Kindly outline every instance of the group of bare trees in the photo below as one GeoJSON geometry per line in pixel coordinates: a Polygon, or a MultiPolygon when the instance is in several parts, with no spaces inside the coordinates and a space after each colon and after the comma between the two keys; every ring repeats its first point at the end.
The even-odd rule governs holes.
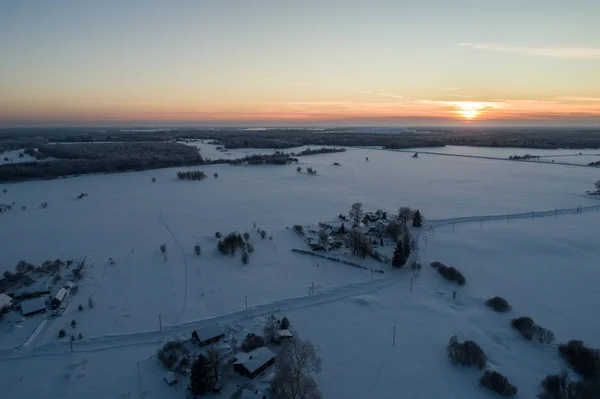
{"type": "Polygon", "coordinates": [[[276,359],[276,372],[271,384],[271,393],[274,399],[321,399],[322,395],[312,375],[321,372],[321,359],[317,357],[315,349],[311,342],[306,340],[296,339],[284,344],[276,359]]]}

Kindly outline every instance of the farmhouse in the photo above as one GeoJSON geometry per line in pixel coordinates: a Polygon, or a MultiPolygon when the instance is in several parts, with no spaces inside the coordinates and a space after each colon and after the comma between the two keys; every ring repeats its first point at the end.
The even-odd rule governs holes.
{"type": "Polygon", "coordinates": [[[60,288],[60,289],[52,300],[51,303],[52,308],[55,309],[59,307],[66,297],[68,293],[68,291],[64,288],[60,288]]]}
{"type": "Polygon", "coordinates": [[[287,329],[279,329],[281,330],[276,330],[274,333],[274,337],[275,341],[279,344],[281,344],[286,341],[289,340],[293,339],[293,334],[287,329]]]}
{"type": "Polygon", "coordinates": [[[201,346],[204,346],[217,341],[224,336],[224,330],[221,324],[215,323],[193,331],[192,336],[195,341],[201,346]]]}
{"type": "Polygon", "coordinates": [[[42,282],[38,282],[28,287],[24,287],[14,290],[12,294],[13,298],[20,300],[39,297],[43,295],[49,295],[50,291],[47,285],[42,282]]]}
{"type": "Polygon", "coordinates": [[[13,299],[9,296],[2,293],[0,293],[0,311],[1,311],[5,308],[11,307],[13,299]]]}
{"type": "Polygon", "coordinates": [[[267,347],[260,347],[248,353],[243,353],[243,352],[236,354],[236,360],[234,364],[234,370],[238,373],[252,379],[266,370],[275,363],[275,356],[267,347]]]}
{"type": "Polygon", "coordinates": [[[27,316],[36,314],[41,313],[46,311],[45,302],[43,298],[35,298],[21,303],[21,311],[23,316],[27,316]]]}

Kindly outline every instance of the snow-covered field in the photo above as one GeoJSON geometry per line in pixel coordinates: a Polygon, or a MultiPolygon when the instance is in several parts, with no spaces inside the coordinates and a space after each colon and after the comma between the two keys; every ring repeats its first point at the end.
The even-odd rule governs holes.
{"type": "MultiPolygon", "coordinates": [[[[7,151],[0,153],[0,165],[5,164],[19,163],[32,162],[40,162],[36,158],[22,152],[26,149],[22,149],[16,150],[7,151]]],[[[46,158],[42,161],[51,161],[56,158],[46,158]]]]}
{"type": "MultiPolygon", "coordinates": [[[[12,211],[0,215],[0,241],[3,245],[0,272],[12,270],[20,259],[37,264],[46,260],[88,257],[79,293],[72,296],[65,315],[49,319],[30,337],[44,316],[34,316],[15,324],[12,319],[0,321],[0,376],[9,397],[80,397],[88,391],[98,398],[139,397],[141,384],[146,397],[184,397],[184,390],[173,390],[161,382],[158,370],[145,361],[167,337],[187,333],[210,317],[226,323],[282,309],[303,337],[314,341],[325,368],[317,378],[326,398],[483,398],[491,396],[476,385],[479,372],[452,367],[445,354],[446,341],[454,334],[477,341],[489,355],[491,366],[507,375],[525,397],[534,397],[540,379],[566,366],[555,353],[525,341],[508,326],[509,317],[527,315],[556,333],[558,340],[581,339],[593,346],[600,346],[594,303],[598,303],[597,234],[600,212],[520,220],[483,222],[441,226],[421,240],[424,267],[411,292],[409,270],[390,270],[373,280],[371,272],[290,252],[291,248],[307,249],[290,227],[333,219],[359,200],[366,210],[395,210],[401,205],[420,209],[426,218],[435,219],[515,213],[598,205],[599,201],[584,195],[600,177],[597,170],[578,167],[426,155],[414,160],[409,153],[348,148],[348,152],[301,157],[298,167],[312,166],[319,173],[318,177],[296,172],[296,166],[243,166],[213,165],[200,168],[210,176],[216,172],[220,177],[198,182],[176,180],[177,168],[0,185],[0,203],[16,203],[12,211]],[[226,234],[234,230],[250,233],[255,249],[248,265],[217,253],[215,231],[226,234]],[[467,285],[458,289],[441,278],[428,264],[432,259],[454,265],[466,275],[467,285]],[[495,314],[482,305],[484,297],[502,295],[514,306],[511,314],[495,314]],[[59,329],[83,336],[70,354],[68,342],[56,338],[59,329]],[[264,241],[256,232],[253,223],[268,233],[264,241]],[[199,258],[192,251],[196,242],[204,249],[199,258]],[[391,346],[393,325],[396,329],[396,346],[391,346]],[[158,247],[166,242],[166,261],[158,247]],[[48,209],[37,209],[42,200],[48,202],[48,209]],[[68,325],[73,318],[78,322],[74,330],[68,325]],[[306,296],[314,282],[315,295],[306,296]],[[95,308],[85,306],[92,296],[95,308]],[[76,199],[84,191],[89,197],[76,199]],[[159,314],[164,332],[159,329],[159,314]]],[[[373,260],[356,261],[366,265],[381,266],[373,260]]]]}

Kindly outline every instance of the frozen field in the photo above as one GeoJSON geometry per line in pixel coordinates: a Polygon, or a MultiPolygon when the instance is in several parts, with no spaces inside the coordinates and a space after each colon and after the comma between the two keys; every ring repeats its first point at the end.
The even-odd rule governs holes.
{"type": "Polygon", "coordinates": [[[551,159],[557,158],[556,162],[563,157],[570,157],[574,161],[578,159],[584,160],[588,162],[595,160],[600,159],[600,150],[594,149],[546,149],[524,148],[481,147],[457,146],[448,146],[444,147],[417,148],[413,150],[420,151],[427,151],[437,153],[474,156],[489,157],[494,157],[507,159],[512,155],[522,156],[527,154],[532,155],[538,155],[542,157],[548,157],[551,159]]]}
{"type": "MultiPolygon", "coordinates": [[[[423,265],[435,259],[458,267],[469,281],[452,300],[453,287],[425,265],[411,294],[409,270],[391,271],[372,282],[370,272],[289,252],[291,248],[307,249],[289,227],[333,219],[359,200],[366,210],[395,210],[401,205],[417,208],[429,219],[530,212],[600,204],[584,194],[600,176],[598,170],[566,166],[423,155],[415,160],[407,153],[348,148],[348,152],[302,157],[298,166],[312,166],[319,173],[318,177],[296,172],[296,166],[240,166],[218,165],[199,167],[212,177],[204,181],[178,181],[175,169],[169,169],[0,185],[0,203],[16,203],[11,212],[0,214],[1,272],[11,270],[21,258],[35,264],[48,260],[88,256],[84,280],[63,316],[49,319],[23,347],[44,316],[0,322],[0,380],[21,382],[8,385],[10,398],[40,396],[39,386],[51,387],[45,397],[77,398],[86,390],[97,392],[98,398],[139,396],[136,362],[153,355],[161,340],[171,333],[183,333],[204,319],[230,314],[225,322],[243,318],[245,306],[267,312],[284,308],[303,337],[315,342],[325,367],[318,379],[326,398],[440,398],[483,398],[491,396],[477,386],[478,372],[451,367],[444,351],[450,335],[474,339],[488,352],[493,367],[506,374],[521,391],[521,397],[532,397],[542,377],[565,366],[555,353],[526,342],[508,327],[508,318],[526,315],[555,332],[558,340],[581,339],[597,347],[600,324],[592,322],[597,298],[599,212],[527,220],[486,222],[436,228],[423,251],[423,265]],[[226,234],[234,230],[251,233],[255,249],[248,265],[217,253],[215,231],[226,234]],[[68,344],[55,338],[59,329],[67,327],[76,318],[81,353],[49,355],[68,351],[68,344]],[[496,315],[482,305],[483,297],[504,295],[515,308],[509,315],[496,315]],[[94,309],[76,310],[91,297],[95,303],[94,309]],[[268,233],[263,241],[253,228],[253,223],[268,233]],[[192,253],[195,242],[204,248],[200,258],[192,253]],[[158,246],[166,242],[168,259],[164,260],[158,246]],[[391,346],[392,325],[397,327],[396,346],[391,346]],[[303,300],[314,282],[316,296],[303,300]],[[48,209],[37,209],[42,200],[48,202],[48,209]],[[165,331],[158,334],[159,314],[165,331]],[[85,367],[87,372],[67,371],[85,367]],[[36,377],[37,385],[25,382],[36,377]],[[89,197],[76,199],[84,191],[89,197]]],[[[180,397],[161,383],[145,397],[180,397]]],[[[360,261],[366,265],[378,266],[373,260],[360,261]]]]}

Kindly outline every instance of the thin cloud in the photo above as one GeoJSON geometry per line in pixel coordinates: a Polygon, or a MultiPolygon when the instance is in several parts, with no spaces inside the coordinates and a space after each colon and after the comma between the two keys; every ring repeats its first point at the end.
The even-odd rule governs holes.
{"type": "Polygon", "coordinates": [[[565,97],[558,97],[557,100],[560,101],[564,101],[583,102],[600,102],[600,97],[593,97],[573,96],[569,96],[565,97]]]}
{"type": "Polygon", "coordinates": [[[376,92],[361,90],[352,90],[350,91],[363,94],[367,94],[374,95],[388,97],[402,99],[406,99],[409,97],[393,94],[380,92],[376,92]]]}
{"type": "Polygon", "coordinates": [[[514,53],[529,56],[533,56],[570,59],[593,59],[600,58],[600,48],[570,47],[526,47],[503,44],[483,43],[456,43],[456,46],[469,48],[478,50],[482,50],[514,53]]]}

